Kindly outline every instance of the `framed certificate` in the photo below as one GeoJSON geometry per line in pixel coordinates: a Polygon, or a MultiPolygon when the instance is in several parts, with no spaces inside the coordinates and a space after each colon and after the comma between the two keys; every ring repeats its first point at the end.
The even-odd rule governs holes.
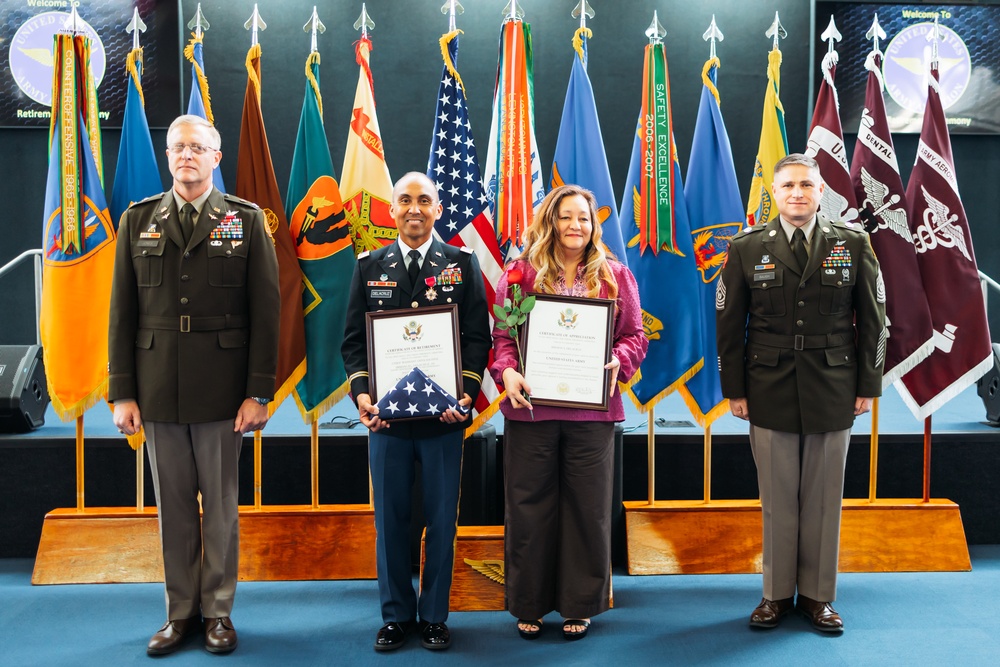
{"type": "Polygon", "coordinates": [[[528,316],[523,334],[525,347],[524,352],[525,379],[531,388],[531,400],[534,404],[608,411],[611,372],[603,367],[611,360],[614,300],[541,294],[535,294],[536,302],[528,316]]]}
{"type": "Polygon", "coordinates": [[[460,346],[459,342],[457,304],[412,309],[366,312],[366,325],[369,367],[369,387],[373,405],[416,366],[454,397],[462,397],[460,346]]]}

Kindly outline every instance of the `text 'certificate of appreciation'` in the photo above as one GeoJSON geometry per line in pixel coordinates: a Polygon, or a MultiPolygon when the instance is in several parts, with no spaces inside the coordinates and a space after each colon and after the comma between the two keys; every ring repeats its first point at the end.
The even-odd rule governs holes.
{"type": "Polygon", "coordinates": [[[389,391],[414,368],[418,368],[453,396],[461,397],[460,371],[461,367],[458,339],[457,305],[448,305],[417,309],[370,312],[366,314],[368,328],[369,380],[373,403],[377,403],[383,394],[389,391]]]}
{"type": "Polygon", "coordinates": [[[525,378],[531,389],[531,399],[534,404],[608,411],[610,374],[604,367],[610,360],[614,300],[571,297],[554,295],[536,294],[536,304],[529,314],[525,329],[525,378]]]}

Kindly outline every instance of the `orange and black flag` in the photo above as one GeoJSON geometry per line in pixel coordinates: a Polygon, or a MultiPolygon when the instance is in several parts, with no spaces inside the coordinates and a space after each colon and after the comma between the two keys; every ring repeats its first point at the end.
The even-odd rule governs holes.
{"type": "Polygon", "coordinates": [[[278,260],[281,303],[278,364],[274,400],[268,405],[270,415],[290,393],[305,374],[305,342],[302,299],[303,287],[302,274],[273,168],[260,105],[261,89],[260,64],[261,48],[255,43],[248,52],[246,62],[248,78],[242,118],[236,182],[236,195],[256,203],[263,211],[275,248],[278,260]]]}
{"type": "Polygon", "coordinates": [[[96,89],[90,69],[90,39],[84,35],[56,34],[54,42],[53,112],[51,116],[49,166],[44,207],[43,234],[44,262],[40,330],[49,393],[56,413],[64,422],[78,417],[106,395],[107,381],[109,309],[114,253],[115,229],[109,213],[102,182],[100,133],[96,89]]]}

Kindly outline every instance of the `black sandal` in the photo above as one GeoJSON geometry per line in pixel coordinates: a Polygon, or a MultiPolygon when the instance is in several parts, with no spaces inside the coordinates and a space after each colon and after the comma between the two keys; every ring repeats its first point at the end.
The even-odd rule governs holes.
{"type": "Polygon", "coordinates": [[[534,620],[530,619],[518,619],[517,624],[518,633],[523,639],[530,640],[537,639],[541,632],[543,624],[541,619],[534,620]],[[534,630],[525,630],[520,627],[521,625],[535,626],[538,628],[534,630]]]}
{"type": "Polygon", "coordinates": [[[582,639],[587,636],[590,625],[590,621],[581,619],[566,619],[563,623],[563,633],[564,639],[571,641],[582,639]],[[569,630],[573,626],[583,626],[583,630],[576,632],[569,630]]]}

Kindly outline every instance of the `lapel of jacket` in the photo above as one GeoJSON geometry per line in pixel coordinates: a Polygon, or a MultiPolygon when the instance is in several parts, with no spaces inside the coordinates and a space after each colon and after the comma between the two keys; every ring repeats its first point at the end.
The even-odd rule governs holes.
{"type": "Polygon", "coordinates": [[[172,190],[167,190],[163,195],[155,214],[155,222],[161,226],[164,232],[171,241],[182,250],[184,250],[183,234],[180,226],[179,217],[179,211],[176,206],[174,195],[172,190]]]}
{"type": "Polygon", "coordinates": [[[385,247],[385,251],[379,259],[379,265],[383,274],[387,275],[390,281],[396,282],[401,291],[406,294],[409,294],[408,290],[410,283],[407,273],[404,260],[400,252],[400,245],[394,240],[391,244],[385,247]]]}
{"type": "MultiPolygon", "coordinates": [[[[213,187],[211,192],[200,212],[191,238],[187,247],[194,247],[203,242],[226,214],[226,203],[222,194],[219,190],[213,187]]],[[[246,234],[246,227],[244,223],[244,234],[246,234]]]]}
{"type": "Polygon", "coordinates": [[[823,261],[829,254],[831,249],[839,238],[829,219],[822,214],[818,212],[815,226],[810,244],[810,258],[803,276],[807,277],[816,271],[821,265],[823,261]]]}
{"type": "Polygon", "coordinates": [[[784,231],[780,223],[779,218],[775,218],[766,224],[764,231],[758,233],[763,235],[763,244],[765,251],[773,257],[777,258],[783,265],[795,273],[800,274],[797,260],[792,252],[784,231]]]}

